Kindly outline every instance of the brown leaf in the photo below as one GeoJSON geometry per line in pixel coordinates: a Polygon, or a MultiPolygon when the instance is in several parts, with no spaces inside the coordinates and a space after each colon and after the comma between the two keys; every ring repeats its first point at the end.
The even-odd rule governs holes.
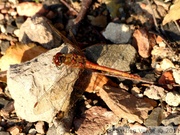
{"type": "Polygon", "coordinates": [[[1,71],[7,70],[9,67],[9,65],[14,64],[18,64],[22,62],[24,62],[30,60],[35,57],[42,53],[46,52],[47,50],[43,48],[40,46],[36,46],[36,45],[32,43],[25,45],[27,44],[17,43],[15,44],[17,45],[10,46],[6,51],[5,55],[2,58],[1,56],[0,63],[0,67],[1,71]]]}
{"type": "Polygon", "coordinates": [[[140,29],[134,31],[133,36],[134,37],[133,42],[133,47],[134,45],[137,49],[138,48],[139,55],[144,58],[148,58],[150,56],[153,45],[154,47],[155,41],[154,37],[153,35],[148,33],[144,28],[140,28],[140,29]]]}
{"type": "Polygon", "coordinates": [[[180,19],[180,0],[178,0],[173,4],[175,5],[172,5],[170,9],[168,14],[164,17],[164,19],[162,23],[164,25],[169,22],[171,21],[175,21],[179,19],[180,19]]]}
{"type": "Polygon", "coordinates": [[[160,78],[159,77],[158,83],[162,85],[166,85],[164,86],[168,89],[170,88],[166,87],[168,84],[174,84],[175,82],[173,76],[172,71],[167,71],[163,72],[163,73],[160,78]]]}

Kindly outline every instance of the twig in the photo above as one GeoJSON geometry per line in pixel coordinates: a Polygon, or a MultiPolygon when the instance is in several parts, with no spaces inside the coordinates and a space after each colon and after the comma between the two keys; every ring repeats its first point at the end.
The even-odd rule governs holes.
{"type": "Polygon", "coordinates": [[[82,0],[81,5],[81,9],[79,13],[74,21],[74,23],[75,25],[79,23],[84,17],[86,13],[92,2],[92,0],[82,0]]]}
{"type": "Polygon", "coordinates": [[[152,15],[155,27],[156,27],[156,30],[160,33],[157,22],[155,17],[154,10],[153,11],[152,6],[149,0],[147,0],[148,3],[152,11],[152,15]]]}
{"type": "Polygon", "coordinates": [[[78,15],[78,13],[75,9],[70,6],[69,5],[65,0],[60,0],[60,2],[61,2],[71,11],[75,13],[75,15],[78,15]]]}

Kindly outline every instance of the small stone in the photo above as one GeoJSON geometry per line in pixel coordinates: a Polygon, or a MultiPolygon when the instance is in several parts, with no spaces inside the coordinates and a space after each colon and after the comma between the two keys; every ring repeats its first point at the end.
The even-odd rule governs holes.
{"type": "Polygon", "coordinates": [[[160,99],[164,101],[165,99],[166,94],[165,90],[161,87],[155,86],[156,85],[152,85],[148,88],[146,88],[145,92],[144,90],[144,95],[145,95],[149,98],[153,99],[158,100],[160,99]]]}
{"type": "Polygon", "coordinates": [[[36,131],[41,134],[45,134],[45,123],[42,121],[40,121],[36,123],[35,126],[36,131]]]}
{"type": "Polygon", "coordinates": [[[6,33],[6,29],[5,26],[0,24],[0,29],[2,33],[6,33]]]}
{"type": "Polygon", "coordinates": [[[20,28],[20,27],[24,22],[25,20],[23,16],[18,16],[15,20],[17,27],[20,28]]]}
{"type": "Polygon", "coordinates": [[[31,135],[35,135],[37,133],[35,128],[31,128],[28,133],[31,135]]]}
{"type": "Polygon", "coordinates": [[[10,133],[5,131],[0,131],[0,135],[10,135],[10,133]]]}
{"type": "Polygon", "coordinates": [[[77,134],[80,135],[85,135],[83,134],[92,135],[103,134],[110,125],[117,124],[119,120],[117,116],[112,112],[111,111],[107,111],[107,109],[101,107],[95,106],[85,111],[85,113],[81,118],[77,119],[75,119],[74,123],[76,131],[77,134]]]}
{"type": "Polygon", "coordinates": [[[166,126],[171,124],[175,125],[179,125],[180,123],[180,114],[178,113],[174,113],[176,114],[170,114],[169,116],[162,120],[162,124],[166,126]]]}
{"type": "Polygon", "coordinates": [[[175,67],[174,64],[168,59],[167,58],[163,59],[160,63],[160,66],[163,71],[169,68],[174,68],[175,67]]]}
{"type": "Polygon", "coordinates": [[[140,94],[141,90],[137,87],[133,87],[131,90],[131,93],[136,96],[136,95],[140,94]]]}
{"type": "Polygon", "coordinates": [[[85,54],[87,58],[88,59],[93,62],[97,63],[100,65],[110,67],[118,70],[125,71],[129,71],[131,70],[130,66],[132,66],[135,62],[136,55],[137,53],[135,49],[132,45],[128,44],[113,44],[109,45],[111,44],[107,45],[103,45],[93,46],[86,48],[85,54]]]}
{"type": "Polygon", "coordinates": [[[57,47],[61,44],[61,39],[51,28],[47,22],[47,19],[44,17],[36,17],[32,18],[29,18],[21,25],[19,35],[19,41],[23,42],[24,43],[36,42],[40,44],[45,48],[50,49],[57,47]]]}
{"type": "Polygon", "coordinates": [[[4,15],[0,13],[0,20],[3,20],[4,19],[4,15]]]}
{"type": "Polygon", "coordinates": [[[151,113],[145,121],[144,124],[147,126],[159,126],[160,125],[162,120],[164,116],[163,117],[163,112],[164,110],[159,107],[158,107],[154,109],[153,109],[151,113]]]}
{"type": "Polygon", "coordinates": [[[180,103],[180,94],[174,91],[172,92],[168,92],[165,98],[166,103],[171,106],[178,106],[180,103]]]}
{"type": "Polygon", "coordinates": [[[36,14],[42,14],[47,12],[43,5],[44,4],[39,3],[27,2],[21,2],[23,3],[19,3],[16,8],[17,8],[17,13],[21,16],[34,16],[36,14]]]}
{"type": "Polygon", "coordinates": [[[104,32],[102,33],[104,37],[108,40],[109,40],[114,43],[128,43],[128,42],[130,39],[132,34],[132,30],[130,29],[128,25],[125,24],[121,24],[113,23],[112,22],[108,24],[104,32]]]}
{"type": "Polygon", "coordinates": [[[12,135],[16,135],[20,133],[21,131],[22,133],[22,127],[18,126],[12,126],[14,127],[9,127],[11,128],[7,129],[11,134],[12,135]]]}
{"type": "Polygon", "coordinates": [[[2,40],[1,43],[0,50],[1,48],[1,54],[5,54],[6,50],[9,48],[10,44],[10,43],[11,42],[2,40]]]}
{"type": "Polygon", "coordinates": [[[16,27],[11,25],[7,25],[6,30],[7,33],[14,33],[14,30],[18,28],[16,27]]]}
{"type": "Polygon", "coordinates": [[[180,69],[173,69],[173,75],[174,79],[177,84],[180,84],[180,69]]]}

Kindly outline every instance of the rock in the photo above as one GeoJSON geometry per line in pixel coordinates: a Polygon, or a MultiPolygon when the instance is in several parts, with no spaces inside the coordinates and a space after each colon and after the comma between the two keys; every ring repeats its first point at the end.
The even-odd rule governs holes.
{"type": "Polygon", "coordinates": [[[13,31],[18,28],[12,25],[7,25],[6,28],[6,32],[11,34],[15,32],[13,31]]]}
{"type": "Polygon", "coordinates": [[[164,117],[163,113],[164,111],[164,110],[158,107],[154,109],[153,109],[151,113],[145,121],[145,123],[144,121],[145,126],[159,126],[160,125],[162,120],[164,117]]]}
{"type": "Polygon", "coordinates": [[[143,99],[139,99],[125,91],[124,90],[112,87],[112,88],[103,89],[99,90],[99,92],[98,94],[107,105],[117,116],[121,118],[125,118],[131,121],[136,121],[140,123],[142,123],[144,119],[146,119],[148,116],[148,112],[150,109],[151,111],[153,107],[149,104],[144,101],[143,99]]]}
{"type": "Polygon", "coordinates": [[[42,45],[44,48],[49,49],[57,47],[61,44],[61,40],[59,36],[53,31],[47,22],[48,20],[44,17],[32,17],[34,18],[29,18],[21,25],[19,33],[19,41],[23,42],[24,43],[36,42],[42,45]]]}
{"type": "Polygon", "coordinates": [[[68,53],[73,50],[70,46],[62,45],[62,46],[49,51],[31,60],[21,64],[11,65],[8,71],[7,76],[7,85],[11,95],[14,101],[15,110],[18,116],[30,122],[41,121],[51,122],[53,118],[59,110],[60,111],[65,112],[69,104],[71,93],[73,89],[73,86],[77,78],[79,70],[78,68],[72,68],[68,66],[63,65],[60,67],[58,69],[52,61],[53,56],[60,51],[63,53],[68,53]]]}
{"type": "Polygon", "coordinates": [[[29,2],[22,2],[18,4],[16,8],[17,10],[17,14],[18,12],[19,16],[28,16],[30,17],[35,15],[38,14],[42,15],[43,14],[47,12],[48,11],[44,8],[43,4],[39,3],[29,2]]]}
{"type": "Polygon", "coordinates": [[[10,133],[5,131],[0,131],[0,135],[10,135],[10,133]]]}
{"type": "Polygon", "coordinates": [[[180,84],[180,69],[173,69],[173,77],[176,83],[179,84],[180,84]]]}
{"type": "Polygon", "coordinates": [[[162,124],[166,126],[171,124],[175,125],[179,125],[180,123],[180,117],[179,113],[175,113],[177,114],[171,114],[162,121],[162,124]]]}
{"type": "Polygon", "coordinates": [[[16,17],[15,21],[18,28],[20,28],[22,24],[23,24],[25,20],[23,16],[19,16],[17,17],[16,17]]]}
{"type": "Polygon", "coordinates": [[[151,85],[148,89],[147,87],[145,91],[144,92],[144,96],[145,94],[148,98],[152,99],[159,100],[159,99],[164,101],[165,100],[166,92],[162,87],[154,86],[156,85],[151,85]]]}
{"type": "Polygon", "coordinates": [[[11,128],[7,129],[10,133],[12,135],[16,135],[20,133],[21,131],[22,133],[22,127],[18,126],[12,126],[14,127],[9,127],[11,128]]]}
{"type": "Polygon", "coordinates": [[[89,59],[91,61],[100,65],[110,67],[119,70],[125,71],[129,71],[131,70],[130,67],[131,66],[135,63],[136,53],[136,51],[134,47],[129,44],[115,44],[113,45],[101,45],[88,47],[85,51],[85,54],[88,60],[89,59]]]}
{"type": "Polygon", "coordinates": [[[36,131],[41,134],[45,134],[45,122],[41,121],[40,121],[36,123],[35,126],[36,131]]]}
{"type": "Polygon", "coordinates": [[[72,122],[74,117],[75,107],[71,107],[73,108],[70,108],[68,112],[67,111],[67,115],[66,113],[63,118],[59,119],[61,120],[55,118],[53,121],[53,126],[50,127],[47,132],[47,135],[67,135],[65,134],[69,135],[70,133],[71,128],[72,130],[72,122]]]}
{"type": "Polygon", "coordinates": [[[172,92],[168,92],[165,98],[166,103],[171,106],[178,106],[180,103],[180,94],[174,91],[172,92]]]}
{"type": "Polygon", "coordinates": [[[106,39],[111,41],[112,42],[117,44],[122,43],[128,43],[129,39],[130,40],[132,33],[132,31],[128,25],[124,24],[120,24],[111,22],[111,23],[108,24],[104,32],[102,33],[103,35],[106,39]]]}
{"type": "Polygon", "coordinates": [[[10,45],[10,42],[8,41],[1,41],[1,47],[0,45],[1,50],[1,54],[5,54],[6,51],[10,45]]]}
{"type": "Polygon", "coordinates": [[[76,132],[78,135],[82,135],[86,134],[91,135],[99,134],[103,134],[110,125],[118,123],[119,119],[118,118],[113,112],[109,111],[107,111],[107,109],[101,107],[95,106],[87,110],[86,110],[84,115],[80,118],[75,119],[74,123],[76,132]]]}

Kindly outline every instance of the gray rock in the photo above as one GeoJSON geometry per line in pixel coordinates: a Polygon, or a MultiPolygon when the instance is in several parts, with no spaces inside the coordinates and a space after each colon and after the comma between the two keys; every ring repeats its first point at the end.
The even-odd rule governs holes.
{"type": "Polygon", "coordinates": [[[54,32],[53,31],[50,27],[47,22],[48,20],[46,18],[42,17],[35,17],[33,18],[29,18],[21,25],[19,35],[19,41],[23,42],[24,43],[36,42],[40,44],[45,48],[50,49],[52,48],[57,47],[60,45],[61,41],[60,37],[54,32]]]}
{"type": "Polygon", "coordinates": [[[164,110],[158,107],[154,109],[153,110],[149,116],[144,123],[146,126],[159,126],[160,125],[163,118],[164,117],[165,117],[163,114],[163,112],[164,110]]]}
{"type": "Polygon", "coordinates": [[[105,66],[119,70],[126,71],[130,71],[130,65],[132,65],[135,63],[136,53],[137,53],[134,47],[129,44],[117,44],[113,45],[96,45],[89,47],[85,50],[86,52],[85,54],[87,58],[88,59],[93,62],[97,63],[100,65],[105,66]]]}
{"type": "Polygon", "coordinates": [[[62,45],[62,46],[49,51],[27,62],[21,64],[11,65],[8,71],[7,76],[7,84],[11,95],[15,102],[14,104],[17,115],[23,119],[31,122],[38,121],[42,121],[51,122],[56,113],[61,110],[63,112],[67,110],[70,100],[70,98],[73,87],[78,75],[79,69],[75,68],[73,69],[63,64],[61,66],[59,69],[53,64],[52,59],[55,54],[60,51],[63,53],[68,53],[73,50],[70,46],[62,45]]]}
{"type": "Polygon", "coordinates": [[[119,24],[111,22],[111,23],[108,24],[104,32],[102,33],[104,37],[114,43],[128,43],[129,39],[130,40],[132,33],[132,31],[128,25],[124,24],[119,24]]]}

